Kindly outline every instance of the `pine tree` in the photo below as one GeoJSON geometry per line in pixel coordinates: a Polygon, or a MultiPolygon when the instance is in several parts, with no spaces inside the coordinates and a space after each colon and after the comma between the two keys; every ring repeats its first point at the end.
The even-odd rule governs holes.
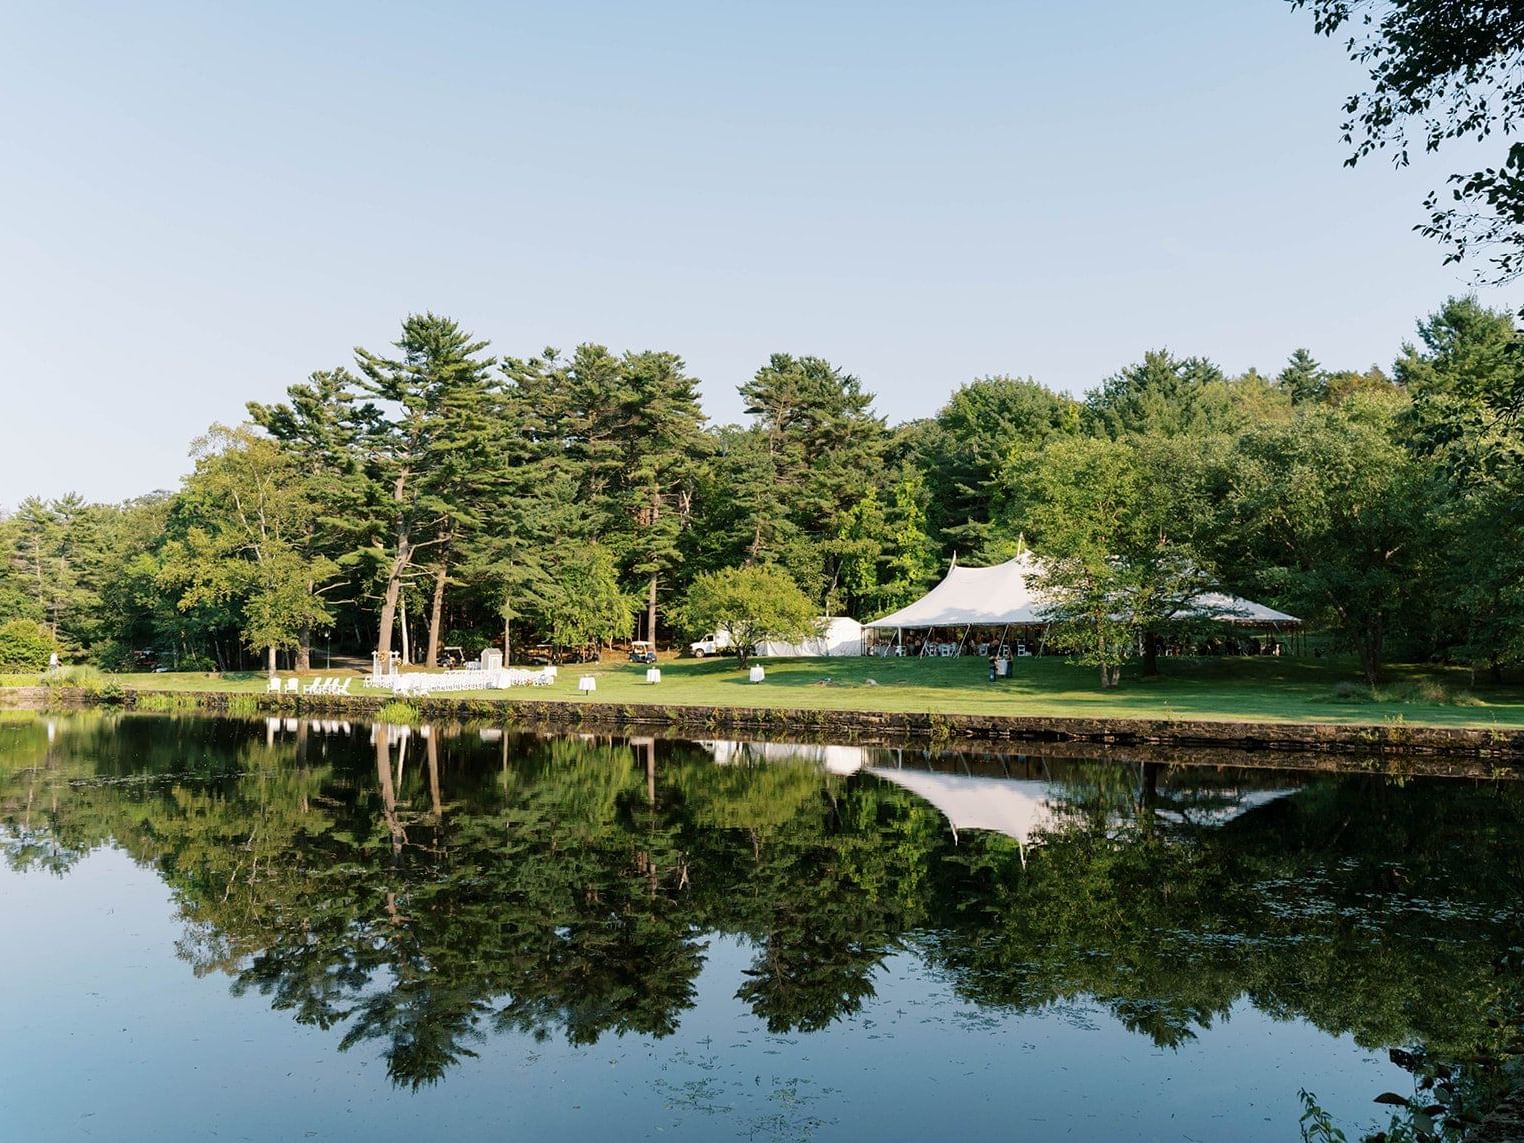
{"type": "Polygon", "coordinates": [[[1294,405],[1322,401],[1328,394],[1328,376],[1306,348],[1297,348],[1290,357],[1286,366],[1277,377],[1277,384],[1289,393],[1294,405]]]}
{"type": "Polygon", "coordinates": [[[458,500],[461,490],[468,486],[470,462],[483,454],[491,400],[489,372],[493,362],[480,356],[489,343],[474,340],[451,319],[427,313],[405,318],[396,358],[381,357],[362,348],[355,349],[362,393],[372,398],[377,430],[367,442],[366,486],[376,518],[387,524],[384,534],[379,527],[370,546],[384,585],[376,650],[383,661],[389,658],[393,628],[403,589],[419,561],[429,560],[437,579],[449,559],[449,546],[471,511],[458,500]]]}
{"type": "Polygon", "coordinates": [[[764,487],[757,490],[749,560],[771,559],[784,564],[817,601],[823,603],[834,595],[843,569],[844,553],[832,544],[847,515],[876,479],[888,440],[883,421],[872,412],[873,398],[856,378],[820,358],[776,354],[739,390],[765,444],[764,487]]]}

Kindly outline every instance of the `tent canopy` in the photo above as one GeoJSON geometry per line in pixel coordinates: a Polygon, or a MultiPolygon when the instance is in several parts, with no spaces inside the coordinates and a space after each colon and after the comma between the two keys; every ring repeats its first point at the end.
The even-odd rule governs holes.
{"type": "Polygon", "coordinates": [[[1028,577],[1038,570],[1030,554],[1024,552],[1011,560],[993,567],[979,568],[952,566],[944,579],[925,596],[906,607],[865,625],[871,628],[919,628],[965,626],[1037,625],[1045,623],[1040,604],[1028,584],[1028,577]]]}
{"type": "MultiPolygon", "coordinates": [[[[986,568],[961,567],[954,563],[941,583],[916,602],[863,626],[876,629],[990,626],[1046,625],[1049,621],[1041,595],[1028,581],[1041,571],[1041,564],[1027,551],[1004,563],[986,568]]],[[[1298,618],[1250,600],[1218,591],[1199,594],[1180,615],[1206,617],[1246,626],[1293,626],[1301,623],[1298,618]]]]}

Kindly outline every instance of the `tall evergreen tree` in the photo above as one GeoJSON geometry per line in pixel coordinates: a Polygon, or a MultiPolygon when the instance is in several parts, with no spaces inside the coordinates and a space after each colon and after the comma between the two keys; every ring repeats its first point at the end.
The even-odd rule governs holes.
{"type": "Polygon", "coordinates": [[[234,604],[247,646],[267,651],[268,670],[275,672],[277,650],[296,647],[312,628],[331,620],[320,588],[339,571],[334,562],[304,546],[314,532],[310,522],[316,511],[296,459],[277,442],[250,430],[214,425],[195,445],[196,471],[187,479],[183,500],[192,523],[183,539],[171,543],[161,578],[180,587],[183,611],[208,602],[234,604]]]}
{"type": "Polygon", "coordinates": [[[628,353],[621,362],[628,396],[622,424],[626,453],[622,483],[626,512],[632,531],[628,544],[631,572],[645,580],[646,638],[656,641],[659,583],[682,561],[678,538],[691,517],[695,479],[709,445],[695,379],[687,376],[682,359],[669,352],[628,353]]]}
{"type": "Polygon", "coordinates": [[[873,398],[855,378],[820,358],[774,354],[753,378],[739,390],[765,446],[764,487],[757,490],[748,558],[754,561],[772,559],[785,565],[815,599],[825,604],[836,594],[847,553],[836,541],[843,517],[875,481],[888,442],[883,421],[871,411],[873,398]]]}
{"type": "Polygon", "coordinates": [[[1164,349],[1147,351],[1142,362],[1127,367],[1107,379],[1086,398],[1086,418],[1092,430],[1116,438],[1129,434],[1155,433],[1173,435],[1210,430],[1222,426],[1214,425],[1204,395],[1210,386],[1221,385],[1225,378],[1218,366],[1201,357],[1179,358],[1164,349]]]}
{"type": "Polygon", "coordinates": [[[1306,348],[1298,348],[1293,352],[1286,366],[1277,376],[1277,384],[1289,394],[1294,404],[1301,404],[1320,401],[1326,397],[1328,389],[1328,377],[1306,348]]]}
{"type": "Polygon", "coordinates": [[[490,359],[481,356],[489,343],[475,340],[451,319],[429,313],[405,318],[394,358],[356,348],[360,391],[375,403],[377,431],[367,442],[366,486],[376,518],[387,521],[386,532],[377,531],[370,548],[383,584],[377,643],[378,655],[387,660],[404,586],[421,560],[435,568],[436,584],[449,559],[449,548],[471,508],[458,499],[473,460],[480,455],[490,417],[490,359]]]}

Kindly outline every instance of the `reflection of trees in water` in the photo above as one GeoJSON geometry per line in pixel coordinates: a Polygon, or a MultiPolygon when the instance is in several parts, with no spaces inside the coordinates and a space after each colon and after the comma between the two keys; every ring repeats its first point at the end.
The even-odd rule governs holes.
{"type": "Polygon", "coordinates": [[[693,1004],[707,933],[741,935],[756,948],[737,995],[775,1032],[819,1029],[862,1007],[885,955],[909,947],[974,1002],[1022,1011],[1091,998],[1155,1044],[1178,1045],[1224,1017],[1242,997],[1276,1017],[1301,1017],[1369,1046],[1423,1043],[1432,1055],[1486,1066],[1516,1050],[1517,1028],[1488,1018],[1519,1012],[1519,983],[1500,958],[1521,940],[1519,902],[1524,883],[1520,790],[1456,782],[1425,785],[1422,797],[1378,777],[1319,777],[1301,791],[1233,819],[1241,777],[1095,763],[1052,766],[1056,814],[1036,848],[993,833],[964,831],[955,842],[939,812],[904,789],[863,775],[829,775],[811,763],[748,758],[723,767],[692,745],[504,735],[489,743],[442,728],[332,736],[304,727],[267,745],[261,728],[230,721],[103,718],[72,723],[53,748],[25,733],[0,738],[0,815],[12,864],[61,867],[111,838],[164,875],[187,923],[179,951],[198,973],[222,971],[304,1024],[343,1030],[342,1045],[378,1041],[397,1083],[434,1082],[493,1029],[592,1043],[607,1032],[667,1035],[693,1004]]]}

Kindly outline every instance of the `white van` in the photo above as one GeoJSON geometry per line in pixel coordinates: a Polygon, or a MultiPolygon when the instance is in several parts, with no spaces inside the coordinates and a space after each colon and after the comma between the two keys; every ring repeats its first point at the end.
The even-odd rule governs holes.
{"type": "Polygon", "coordinates": [[[700,639],[689,644],[690,651],[695,657],[702,658],[708,655],[723,653],[732,649],[734,645],[728,632],[722,631],[717,633],[706,634],[700,639]]]}

